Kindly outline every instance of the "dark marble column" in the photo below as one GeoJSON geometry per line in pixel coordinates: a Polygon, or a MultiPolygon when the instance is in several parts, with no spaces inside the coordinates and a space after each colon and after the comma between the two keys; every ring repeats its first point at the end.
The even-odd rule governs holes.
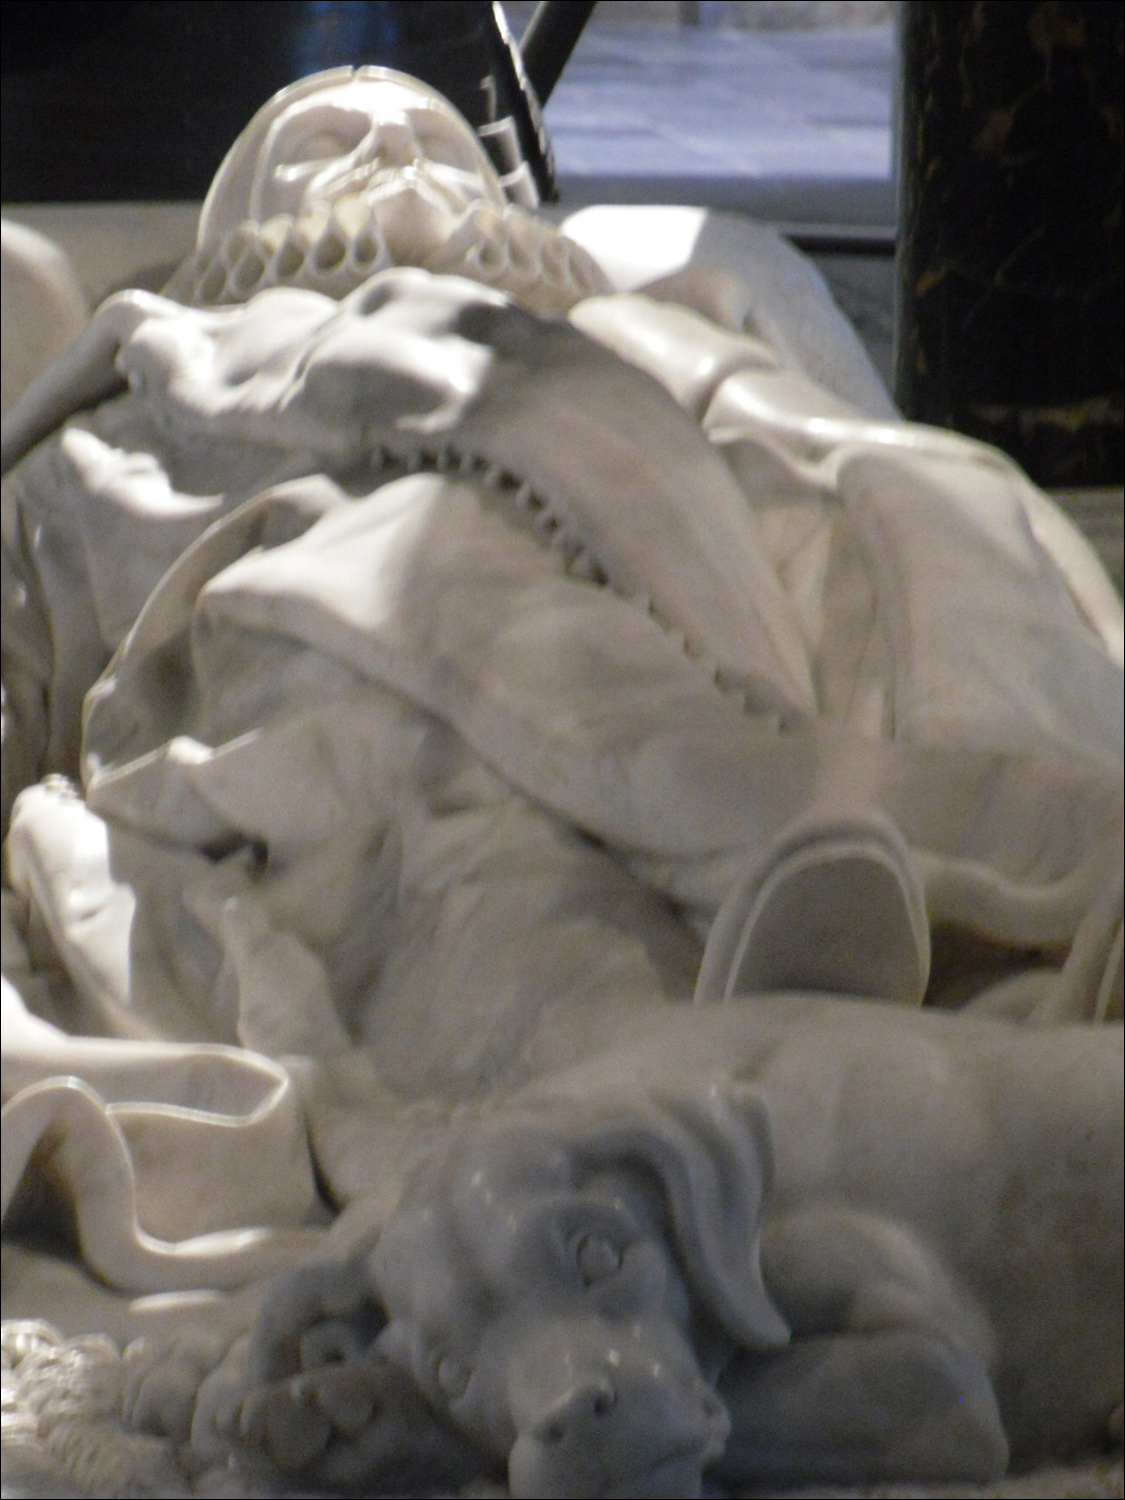
{"type": "Polygon", "coordinates": [[[900,208],[896,316],[896,396],[907,416],[974,434],[1007,450],[1043,485],[1060,486],[1121,483],[1123,358],[1122,120],[1123,4],[1043,0],[906,0],[901,17],[900,208]]]}

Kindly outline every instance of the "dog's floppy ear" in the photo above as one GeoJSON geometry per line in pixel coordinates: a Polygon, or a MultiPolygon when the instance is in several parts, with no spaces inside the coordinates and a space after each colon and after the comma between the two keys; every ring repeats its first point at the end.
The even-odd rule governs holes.
{"type": "Polygon", "coordinates": [[[584,1133],[575,1144],[575,1155],[583,1164],[616,1166],[639,1162],[657,1174],[666,1194],[682,1266],[692,1290],[721,1327],[742,1346],[761,1351],[787,1344],[790,1330],[770,1300],[762,1279],[759,1254],[762,1210],[773,1183],[773,1153],[766,1105],[754,1090],[725,1083],[691,1095],[656,1095],[584,1133]]]}

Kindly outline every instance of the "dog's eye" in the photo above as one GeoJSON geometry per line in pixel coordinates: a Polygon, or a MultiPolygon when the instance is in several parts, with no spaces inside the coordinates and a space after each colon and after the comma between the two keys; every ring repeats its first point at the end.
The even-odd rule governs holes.
{"type": "Polygon", "coordinates": [[[436,1374],[439,1387],[447,1398],[455,1400],[464,1394],[469,1382],[469,1370],[456,1359],[447,1356],[440,1359],[437,1364],[436,1374]]]}
{"type": "Polygon", "coordinates": [[[622,1265],[622,1252],[620,1246],[606,1235],[595,1232],[587,1232],[575,1238],[572,1249],[575,1263],[584,1282],[589,1285],[617,1272],[622,1265]]]}

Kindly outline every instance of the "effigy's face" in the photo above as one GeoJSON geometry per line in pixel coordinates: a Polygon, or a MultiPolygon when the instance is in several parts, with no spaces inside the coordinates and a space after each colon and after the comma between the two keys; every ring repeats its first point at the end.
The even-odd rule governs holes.
{"type": "Polygon", "coordinates": [[[502,183],[472,126],[439,94],[423,82],[381,67],[338,68],[297,81],[267,102],[239,136],[220,168],[202,209],[195,253],[185,261],[164,290],[176,300],[201,307],[242,303],[266,287],[282,285],[313,289],[338,299],[388,265],[414,265],[492,285],[536,312],[556,317],[589,295],[609,291],[609,282],[590,256],[551,226],[508,204],[502,183]]]}
{"type": "Polygon", "coordinates": [[[496,197],[487,160],[471,131],[455,114],[419,90],[392,79],[358,78],[294,100],[274,121],[265,140],[253,180],[248,217],[261,224],[281,213],[294,215],[374,190],[406,172],[423,170],[454,199],[466,203],[478,198],[496,197]]]}

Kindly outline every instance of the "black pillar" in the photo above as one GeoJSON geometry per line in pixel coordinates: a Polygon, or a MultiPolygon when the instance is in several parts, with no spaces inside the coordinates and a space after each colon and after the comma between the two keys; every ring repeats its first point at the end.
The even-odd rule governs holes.
{"type": "Polygon", "coordinates": [[[896,396],[908,417],[968,432],[1007,450],[1043,485],[1060,487],[1122,482],[1123,307],[1122,136],[1123,5],[1118,0],[906,0],[901,17],[900,201],[896,320],[896,396]]]}

